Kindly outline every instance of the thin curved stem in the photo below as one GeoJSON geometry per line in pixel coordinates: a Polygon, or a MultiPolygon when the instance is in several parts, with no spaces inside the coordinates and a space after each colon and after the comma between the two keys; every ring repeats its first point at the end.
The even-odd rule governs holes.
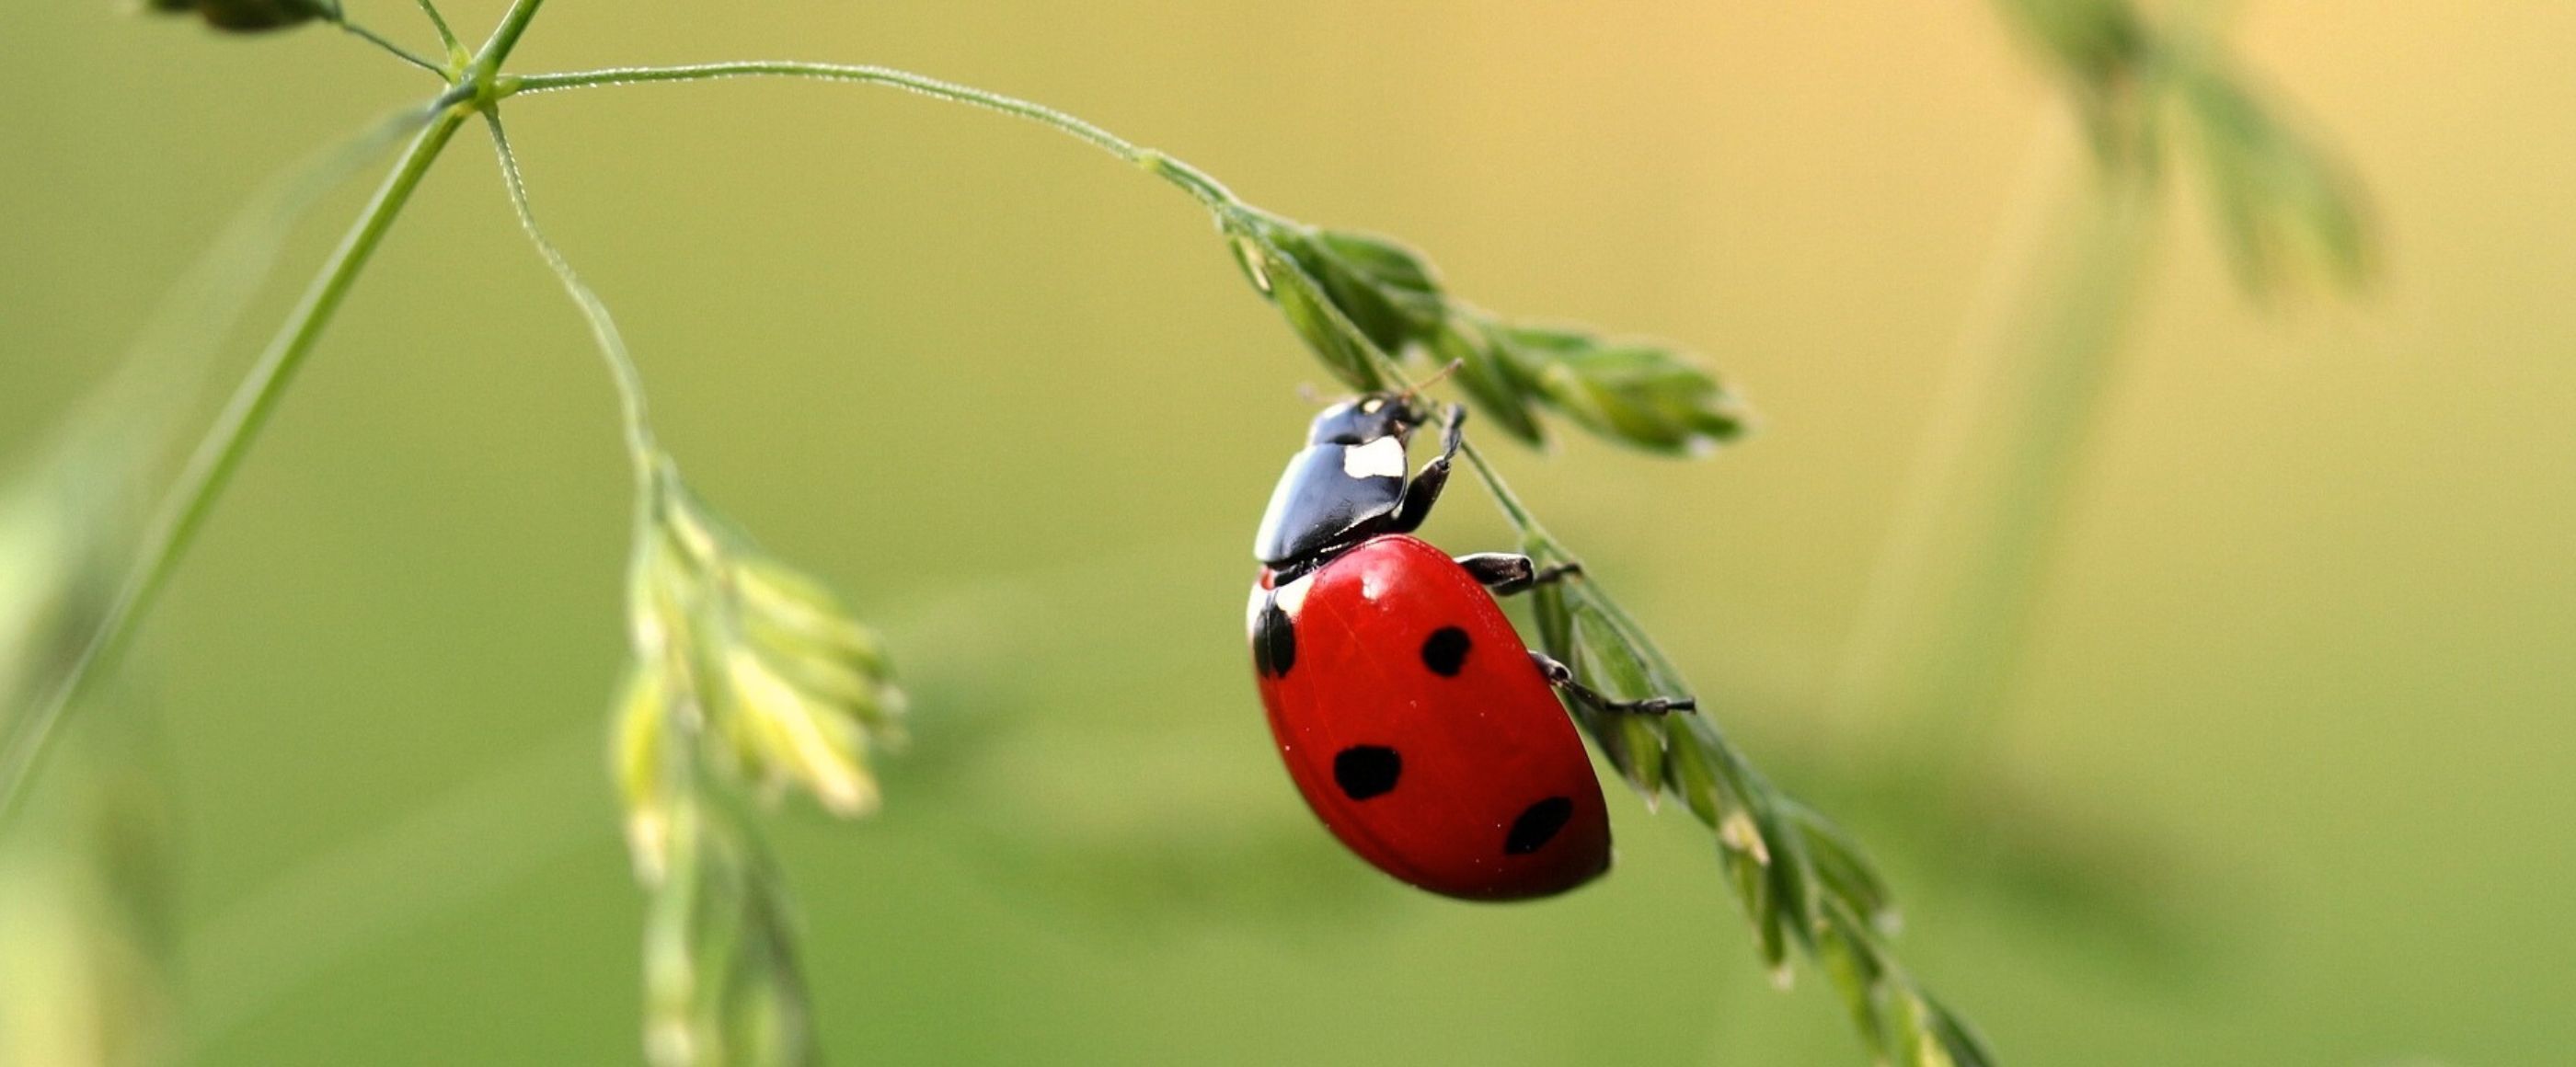
{"type": "Polygon", "coordinates": [[[619,395],[624,433],[640,488],[648,491],[660,454],[649,424],[646,396],[641,375],[608,308],[536,222],[520,167],[497,109],[484,112],[510,200],[522,228],[565,290],[582,310],[619,395]]]}
{"type": "Polygon", "coordinates": [[[369,43],[407,63],[427,71],[445,80],[449,75],[445,68],[354,22],[341,18],[334,21],[342,30],[369,43]]]}
{"type": "Polygon", "coordinates": [[[648,548],[656,534],[655,517],[665,502],[665,488],[669,483],[670,461],[657,444],[649,420],[647,396],[638,367],[604,301],[590,288],[537,222],[517,158],[496,105],[483,112],[508,194],[519,224],[557,279],[584,314],[619,397],[622,427],[635,482],[635,496],[632,504],[627,588],[631,597],[642,588],[652,554],[648,548]]]}
{"type": "Polygon", "coordinates": [[[33,707],[0,755],[0,823],[6,822],[24,796],[35,765],[58,730],[66,712],[120,646],[135,621],[159,594],[299,369],[408,200],[467,114],[450,108],[438,114],[418,136],[368,204],[190,458],[142,540],[136,563],[57,685],[33,707]]]}
{"type": "Polygon", "coordinates": [[[433,0],[418,0],[418,5],[434,27],[436,33],[451,59],[460,63],[469,55],[433,0]]]}
{"type": "Polygon", "coordinates": [[[625,67],[565,73],[523,75],[517,80],[517,93],[535,93],[596,86],[759,77],[786,77],[887,85],[950,101],[970,104],[1040,122],[1081,138],[1130,163],[1142,163],[1145,150],[1093,124],[1060,111],[1025,100],[887,67],[791,61],[743,61],[668,67],[625,67]]]}
{"type": "Polygon", "coordinates": [[[667,67],[626,67],[520,76],[505,89],[506,94],[537,93],[605,86],[765,77],[777,77],[869,84],[896,88],[941,100],[973,106],[1039,123],[1085,142],[1125,162],[1152,172],[1186,191],[1214,211],[1244,210],[1243,201],[1203,172],[1152,148],[1145,148],[1076,116],[1027,100],[887,67],[793,61],[743,61],[667,67]]]}

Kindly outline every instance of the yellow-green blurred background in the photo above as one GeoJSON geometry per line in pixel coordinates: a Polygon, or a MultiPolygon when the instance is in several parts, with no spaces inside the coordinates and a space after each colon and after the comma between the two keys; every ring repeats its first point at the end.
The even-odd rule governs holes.
{"type": "MultiPolygon", "coordinates": [[[[1982,3],[1008,4],[555,0],[518,55],[520,69],[788,56],[892,64],[1044,101],[1186,158],[1288,216],[1402,235],[1482,305],[1673,338],[1703,351],[1763,413],[1762,433],[1714,460],[1675,463],[1578,441],[1550,456],[1494,449],[1524,495],[1682,660],[1713,710],[1785,787],[1847,813],[1909,903],[1908,961],[2013,1064],[2549,1064],[2576,1049],[2576,787],[2576,66],[2576,8],[2561,2],[2245,3],[2229,28],[2245,62],[2339,144],[2375,195],[2387,266],[2368,300],[2257,310],[2233,286],[2190,181],[2179,185],[1996,732],[1971,765],[2060,856],[2026,857],[1883,800],[1860,753],[1900,724],[1819,712],[1918,439],[2060,99],[1982,3]]],[[[791,809],[782,834],[825,1044],[839,1062],[1853,1064],[1863,1057],[1818,975],[1770,992],[1697,825],[1614,796],[1622,864],[1595,888],[1534,906],[1460,906],[1395,886],[1333,848],[1280,774],[1255,702],[1239,626],[1250,529],[1322,377],[1182,196],[1042,128],[864,87],[735,83],[550,95],[508,108],[540,213],[626,325],[669,443],[700,490],[781,554],[829,576],[895,642],[918,713],[882,817],[851,828],[791,809]]],[[[117,714],[153,713],[177,811],[174,903],[190,1054],[207,1063],[593,1063],[634,1058],[638,914],[598,748],[617,663],[626,482],[609,393],[578,319],[513,226],[486,145],[460,138],[365,279],[144,634],[117,714]]],[[[22,454],[108,370],[145,310],[263,178],[431,84],[327,29],[245,42],[87,1],[13,5],[0,45],[0,449],[22,454]]],[[[223,364],[235,373],[358,201],[355,186],[319,210],[223,364]]],[[[1429,533],[1457,551],[1506,547],[1509,532],[1464,484],[1429,533]]],[[[352,0],[353,17],[428,44],[408,3],[352,0]]],[[[500,3],[451,2],[460,27],[488,26],[500,3]]]]}

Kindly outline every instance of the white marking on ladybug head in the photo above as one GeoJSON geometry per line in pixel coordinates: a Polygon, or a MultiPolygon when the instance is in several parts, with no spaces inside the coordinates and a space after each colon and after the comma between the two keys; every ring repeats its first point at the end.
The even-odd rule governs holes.
{"type": "Polygon", "coordinates": [[[1403,442],[1391,436],[1377,439],[1358,446],[1347,447],[1343,452],[1344,473],[1353,478],[1393,477],[1402,478],[1406,473],[1406,454],[1403,442]]]}
{"type": "Polygon", "coordinates": [[[1293,622],[1298,616],[1305,598],[1310,590],[1313,576],[1310,574],[1276,589],[1276,604],[1293,622]]]}

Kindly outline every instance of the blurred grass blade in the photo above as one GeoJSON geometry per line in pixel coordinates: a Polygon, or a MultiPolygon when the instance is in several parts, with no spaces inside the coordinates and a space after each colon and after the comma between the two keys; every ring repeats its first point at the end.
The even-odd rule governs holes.
{"type": "Polygon", "coordinates": [[[2279,117],[2280,105],[2253,91],[2220,46],[2179,12],[2161,12],[2153,20],[2132,0],[1996,0],[2000,13],[2066,82],[2093,132],[2098,157],[2112,173],[2151,182],[2160,174],[2165,146],[2155,134],[2169,100],[2198,135],[2190,141],[2209,188],[2212,213],[2241,289],[2255,299],[2267,299],[2304,275],[2313,275],[2330,287],[2352,292],[2364,285],[2375,264],[2375,238],[2360,183],[2327,147],[2300,134],[2279,117]]]}
{"type": "Polygon", "coordinates": [[[2055,71],[2086,95],[2099,99],[2120,95],[2140,79],[2156,42],[2132,0],[1996,0],[1996,6],[2006,23],[2040,53],[2055,71]]]}
{"type": "MultiPolygon", "coordinates": [[[[303,158],[265,182],[158,301],[124,355],[112,383],[93,394],[71,430],[74,437],[122,436],[179,415],[179,408],[196,397],[218,348],[237,328],[253,297],[265,285],[297,223],[326,195],[375,162],[428,121],[421,108],[405,108],[385,116],[359,132],[303,158]]],[[[154,439],[165,442],[172,431],[163,426],[154,439]]]]}
{"type": "Polygon", "coordinates": [[[92,450],[56,458],[51,468],[20,480],[0,494],[0,706],[8,710],[6,735],[13,749],[28,726],[23,710],[40,695],[58,689],[113,597],[119,549],[131,543],[135,510],[128,482],[132,463],[123,455],[92,450]]]}
{"type": "Polygon", "coordinates": [[[1956,1067],[1993,1067],[1994,1058],[1983,1038],[1965,1021],[1928,994],[1921,994],[1923,1002],[1929,1010],[1929,1025],[1943,1052],[1956,1067]]]}
{"type": "Polygon", "coordinates": [[[274,179],[232,219],[147,318],[110,380],[93,392],[33,463],[0,488],[0,822],[24,790],[44,744],[98,656],[117,613],[121,581],[130,586],[156,562],[132,560],[143,537],[144,502],[169,447],[216,354],[269,273],[295,223],[316,201],[425,120],[408,109],[298,163],[274,179]]]}
{"type": "Polygon", "coordinates": [[[2131,0],[1995,0],[2005,23],[2020,34],[2059,78],[2083,118],[2097,157],[2115,171],[2153,171],[2157,161],[2155,68],[2161,42],[2131,0]]]}
{"type": "Polygon", "coordinates": [[[2298,135],[2228,73],[2201,62],[2178,64],[2175,76],[2184,111],[2199,134],[2200,158],[2241,287],[2258,297],[2270,296],[2303,274],[2319,274],[2331,286],[2347,290],[2360,288],[2373,268],[2372,236],[2356,179],[2318,145],[2298,135]]]}

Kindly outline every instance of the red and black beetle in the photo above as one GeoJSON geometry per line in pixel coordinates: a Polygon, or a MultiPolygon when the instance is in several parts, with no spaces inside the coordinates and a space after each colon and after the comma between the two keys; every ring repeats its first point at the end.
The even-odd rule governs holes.
{"type": "Polygon", "coordinates": [[[1571,574],[1572,567],[1537,570],[1527,556],[1489,553],[1454,558],[1412,534],[1436,503],[1462,442],[1463,408],[1447,409],[1440,453],[1408,480],[1407,443],[1427,417],[1411,394],[1372,393],[1329,407],[1313,421],[1307,446],[1288,462],[1255,539],[1261,569],[1251,596],[1248,625],[1260,692],[1288,771],[1314,812],[1345,845],[1383,871],[1433,893],[1478,900],[1526,899],[1565,892],[1606,872],[1612,855],[1603,797],[1579,735],[1555,694],[1604,710],[1648,714],[1692,708],[1687,697],[1615,702],[1578,684],[1565,666],[1527,649],[1494,598],[1571,574]]]}

